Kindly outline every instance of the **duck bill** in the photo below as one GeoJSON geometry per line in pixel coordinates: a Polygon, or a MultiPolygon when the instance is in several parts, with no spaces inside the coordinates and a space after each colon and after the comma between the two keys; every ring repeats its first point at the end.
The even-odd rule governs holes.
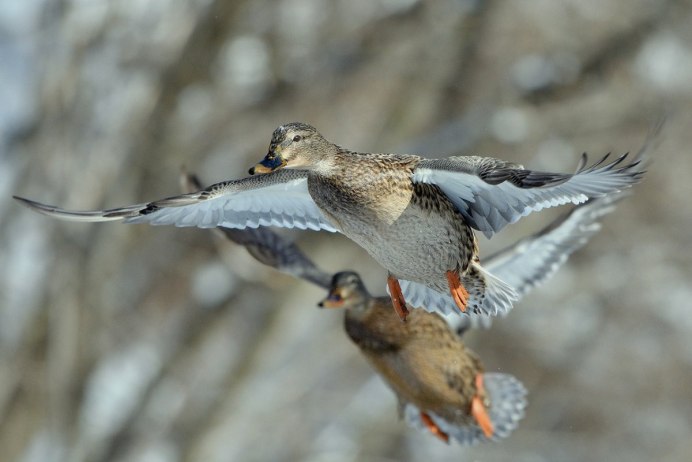
{"type": "Polygon", "coordinates": [[[250,175],[259,174],[265,174],[270,173],[285,166],[286,162],[280,154],[279,150],[277,149],[273,151],[269,151],[263,160],[249,170],[250,175]]]}
{"type": "Polygon", "coordinates": [[[318,303],[318,307],[323,308],[342,308],[344,305],[344,299],[341,294],[339,289],[333,289],[326,298],[318,303]]]}

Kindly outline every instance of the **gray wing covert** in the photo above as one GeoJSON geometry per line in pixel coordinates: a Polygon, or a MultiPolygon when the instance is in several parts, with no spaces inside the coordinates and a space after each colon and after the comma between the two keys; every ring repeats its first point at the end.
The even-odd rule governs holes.
{"type": "Polygon", "coordinates": [[[627,155],[623,155],[612,162],[606,163],[608,155],[593,165],[580,169],[576,174],[553,173],[528,170],[519,165],[505,162],[497,159],[472,156],[464,156],[441,159],[422,160],[415,169],[412,180],[416,182],[434,184],[452,201],[469,225],[482,232],[488,237],[532,212],[569,203],[580,204],[592,197],[598,197],[627,188],[639,181],[645,172],[637,170],[638,161],[623,165],[627,155]]]}

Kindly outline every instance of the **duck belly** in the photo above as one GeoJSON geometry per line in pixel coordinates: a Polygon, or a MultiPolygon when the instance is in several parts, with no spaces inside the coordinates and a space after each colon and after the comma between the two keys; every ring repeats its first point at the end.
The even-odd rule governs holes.
{"type": "Polygon", "coordinates": [[[463,275],[477,251],[477,243],[472,230],[464,221],[462,216],[437,185],[412,183],[408,177],[402,177],[392,183],[382,184],[382,178],[367,181],[353,179],[346,184],[338,185],[325,179],[310,181],[309,186],[311,195],[320,209],[339,229],[342,233],[362,247],[395,277],[421,283],[444,292],[447,287],[446,271],[455,270],[463,275]]]}
{"type": "Polygon", "coordinates": [[[436,364],[432,365],[420,361],[419,355],[404,348],[398,352],[374,354],[368,351],[363,351],[373,368],[379,373],[400,399],[413,404],[423,411],[432,412],[452,422],[464,420],[464,415],[468,405],[466,397],[448,386],[444,370],[436,364]]]}
{"type": "Polygon", "coordinates": [[[447,285],[446,272],[452,270],[458,271],[463,274],[474,256],[477,245],[471,228],[465,224],[458,214],[442,215],[434,211],[423,209],[413,204],[392,224],[383,224],[373,233],[361,233],[353,232],[346,235],[360,245],[395,277],[418,282],[440,289],[446,289],[447,285]]]}

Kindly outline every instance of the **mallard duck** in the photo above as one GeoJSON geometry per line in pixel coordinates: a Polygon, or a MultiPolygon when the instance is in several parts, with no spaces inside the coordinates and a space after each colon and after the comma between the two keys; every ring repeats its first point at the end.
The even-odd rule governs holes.
{"type": "MultiPolygon", "coordinates": [[[[599,219],[615,209],[615,203],[627,196],[627,192],[610,195],[581,204],[559,217],[537,232],[487,257],[484,265],[487,270],[512,286],[520,299],[552,276],[574,251],[582,247],[601,227],[599,219]]],[[[305,280],[325,289],[329,289],[333,276],[317,267],[297,246],[266,227],[238,229],[220,227],[215,230],[221,235],[235,243],[244,246],[253,257],[260,262],[297,278],[305,280]]],[[[471,314],[463,317],[447,314],[446,318],[450,324],[464,329],[472,325],[480,327],[490,327],[490,318],[471,314]]],[[[195,174],[184,173],[181,177],[181,183],[184,191],[198,191],[202,184],[195,174]]]]}
{"type": "MultiPolygon", "coordinates": [[[[320,304],[324,307],[346,307],[344,326],[347,333],[399,397],[400,414],[410,426],[430,432],[447,443],[450,437],[464,444],[500,439],[509,435],[522,417],[526,406],[525,389],[517,379],[507,374],[484,373],[480,362],[474,353],[465,348],[459,337],[469,327],[487,327],[486,318],[451,316],[444,319],[435,314],[416,309],[409,317],[407,323],[400,323],[392,310],[390,297],[371,297],[357,273],[343,272],[331,276],[318,267],[293,244],[267,228],[239,230],[218,228],[225,237],[244,246],[260,262],[329,290],[329,296],[320,304]]],[[[623,195],[611,195],[576,207],[567,215],[557,219],[541,231],[488,258],[486,264],[491,271],[513,282],[520,297],[552,275],[571,253],[583,245],[601,227],[597,220],[614,209],[614,202],[623,195]]],[[[193,175],[184,175],[185,189],[198,189],[199,181],[193,175]]]]}
{"type": "MultiPolygon", "coordinates": [[[[616,203],[626,197],[628,193],[617,193],[583,203],[557,218],[537,232],[487,257],[484,266],[491,272],[510,284],[515,290],[520,300],[534,288],[548,280],[566,261],[572,253],[582,247],[601,227],[599,219],[614,210],[616,203]]],[[[321,269],[294,244],[266,227],[239,229],[220,227],[215,230],[227,239],[246,248],[256,260],[294,277],[308,281],[326,290],[330,289],[333,276],[321,269]]],[[[460,333],[471,327],[489,328],[492,324],[489,317],[475,315],[463,316],[447,314],[444,319],[460,333]]],[[[182,174],[181,182],[185,191],[198,191],[202,184],[194,174],[182,174]]]]}
{"type": "Polygon", "coordinates": [[[635,162],[623,166],[626,155],[606,164],[607,156],[597,163],[574,174],[549,173],[526,170],[520,165],[488,157],[463,156],[440,159],[424,159],[415,155],[359,153],[350,151],[328,141],[312,126],[302,123],[289,123],[274,130],[267,156],[249,172],[257,175],[239,180],[221,182],[200,191],[127,207],[87,212],[74,212],[17,197],[19,201],[35,210],[54,217],[80,221],[119,221],[160,225],[243,228],[273,226],[341,232],[368,251],[389,273],[387,286],[395,309],[403,320],[408,312],[406,304],[442,313],[457,311],[494,315],[508,311],[518,296],[510,285],[485,270],[480,263],[474,228],[489,237],[533,211],[568,203],[578,203],[629,187],[643,177],[635,162]]]}
{"type": "Polygon", "coordinates": [[[524,414],[526,389],[516,378],[507,374],[485,373],[478,357],[466,347],[457,335],[439,315],[421,310],[414,310],[403,324],[392,310],[390,297],[371,297],[357,273],[348,271],[334,274],[329,294],[318,306],[329,308],[346,308],[344,327],[348,336],[357,345],[374,368],[398,396],[400,415],[416,426],[417,420],[432,433],[447,443],[450,435],[463,444],[471,444],[484,440],[493,440],[506,437],[513,431],[524,414]],[[408,408],[418,410],[414,416],[408,408]]]}

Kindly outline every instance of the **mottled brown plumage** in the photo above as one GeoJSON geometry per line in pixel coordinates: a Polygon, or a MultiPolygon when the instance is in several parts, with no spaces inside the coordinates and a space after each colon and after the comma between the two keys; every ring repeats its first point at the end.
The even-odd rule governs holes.
{"type": "MultiPolygon", "coordinates": [[[[371,297],[358,275],[352,272],[341,272],[333,277],[330,293],[320,306],[332,308],[346,308],[345,329],[349,337],[361,350],[371,364],[398,396],[402,413],[406,413],[406,406],[415,406],[419,412],[416,417],[408,415],[408,419],[416,418],[433,433],[446,440],[450,435],[464,443],[472,443],[478,440],[493,439],[506,436],[523,414],[525,403],[523,386],[515,379],[502,375],[503,382],[510,384],[511,393],[500,393],[497,399],[501,403],[492,403],[483,386],[484,373],[482,364],[476,355],[468,349],[442,317],[419,309],[412,312],[403,324],[393,312],[389,297],[371,297]],[[494,409],[504,408],[513,410],[508,414],[491,413],[494,404],[494,409]],[[499,427],[499,435],[494,431],[496,423],[499,427]]],[[[497,378],[491,374],[489,379],[494,382],[497,378]]]]}
{"type": "MultiPolygon", "coordinates": [[[[459,310],[466,311],[469,296],[463,287],[468,286],[472,292],[471,311],[481,312],[479,305],[484,295],[486,278],[480,270],[468,271],[471,264],[479,267],[478,246],[474,233],[455,206],[441,191],[438,185],[412,182],[412,176],[423,158],[413,155],[362,153],[348,151],[326,140],[314,128],[299,123],[282,126],[273,135],[269,153],[263,162],[251,169],[251,173],[269,173],[277,168],[298,166],[310,171],[308,186],[311,197],[330,222],[344,234],[359,244],[389,270],[393,301],[399,299],[398,279],[422,282],[440,292],[450,292],[449,277],[453,275],[462,295],[453,298],[459,310]]],[[[407,310],[398,308],[400,316],[405,317],[407,310]]],[[[511,289],[506,289],[511,298],[511,289]]]]}

